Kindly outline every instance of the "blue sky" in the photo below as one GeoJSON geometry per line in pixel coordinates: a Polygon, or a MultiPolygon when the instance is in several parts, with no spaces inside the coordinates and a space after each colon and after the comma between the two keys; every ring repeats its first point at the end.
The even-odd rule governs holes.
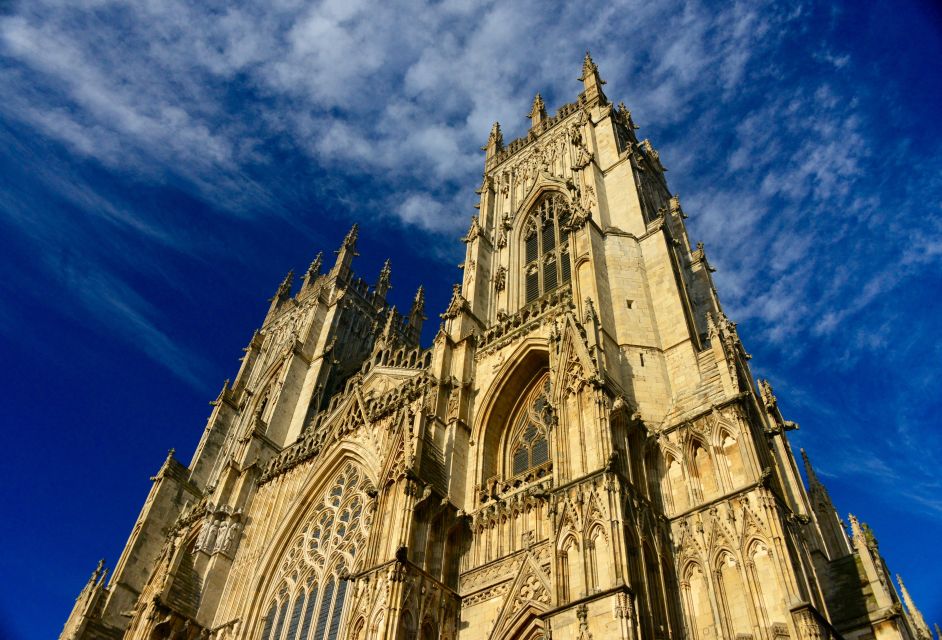
{"type": "Polygon", "coordinates": [[[853,512],[873,527],[892,571],[900,572],[929,621],[942,622],[942,562],[933,544],[942,538],[940,346],[942,267],[942,9],[930,2],[857,3],[673,2],[429,2],[377,3],[280,0],[238,7],[222,2],[87,0],[0,0],[0,351],[6,451],[0,473],[1,542],[0,637],[53,638],[99,556],[114,564],[167,448],[188,460],[223,379],[235,375],[241,353],[286,270],[305,268],[317,251],[335,249],[352,221],[363,224],[357,272],[374,279],[386,257],[393,258],[393,300],[406,307],[419,283],[426,284],[431,318],[444,308],[463,253],[458,238],[467,226],[484,162],[480,150],[493,120],[501,121],[507,140],[523,133],[532,96],[540,90],[551,111],[576,96],[583,52],[590,48],[614,100],[624,100],[668,168],[669,185],[682,196],[692,240],[705,242],[721,297],[753,357],[753,372],[772,381],[786,417],[801,423],[792,442],[808,449],[842,514],[853,512]]]}

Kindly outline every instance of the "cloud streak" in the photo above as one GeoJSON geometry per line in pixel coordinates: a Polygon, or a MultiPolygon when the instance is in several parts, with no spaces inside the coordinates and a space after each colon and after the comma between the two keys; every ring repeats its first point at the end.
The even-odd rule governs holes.
{"type": "MultiPolygon", "coordinates": [[[[886,130],[909,131],[899,115],[902,92],[887,82],[876,96],[863,85],[864,63],[835,37],[831,9],[814,4],[732,3],[718,9],[703,3],[592,2],[551,8],[536,2],[409,2],[393,5],[351,1],[304,2],[291,0],[237,7],[177,0],[162,2],[36,0],[0,17],[0,81],[6,88],[0,118],[38,137],[23,153],[41,154],[40,144],[60,145],[82,160],[141,185],[172,187],[203,203],[220,219],[264,223],[266,217],[281,216],[310,188],[279,174],[285,157],[337,180],[341,186],[328,193],[364,222],[413,229],[436,246],[465,230],[483,162],[479,149],[493,121],[500,120],[508,137],[523,134],[531,95],[540,90],[552,107],[574,98],[581,53],[591,47],[614,99],[624,98],[671,170],[668,177],[690,212],[691,235],[706,242],[724,305],[800,399],[805,371],[854,371],[872,357],[900,367],[919,346],[900,346],[896,329],[912,310],[887,303],[942,263],[939,162],[940,149],[886,130]],[[348,195],[347,183],[368,179],[371,193],[348,195]]],[[[210,261],[212,249],[181,224],[170,233],[165,219],[98,192],[67,166],[33,176],[60,201],[100,221],[98,241],[109,246],[142,242],[210,261]]],[[[184,351],[161,328],[157,312],[126,275],[127,261],[96,256],[77,294],[100,323],[115,315],[144,337],[144,351],[192,382],[198,368],[186,368],[184,351]]],[[[41,218],[9,187],[2,197],[4,221],[20,235],[54,255],[90,223],[74,217],[41,218]]],[[[432,260],[455,263],[460,244],[431,254],[432,260]]],[[[894,449],[906,462],[917,458],[915,439],[894,449]]],[[[833,413],[825,398],[803,405],[821,416],[833,413]]],[[[912,380],[931,379],[929,365],[915,365],[912,380]]],[[[841,471],[870,478],[876,467],[856,466],[841,471]]],[[[912,417],[912,429],[924,431],[921,415],[912,417]]],[[[894,379],[905,393],[910,382],[894,379]]]]}

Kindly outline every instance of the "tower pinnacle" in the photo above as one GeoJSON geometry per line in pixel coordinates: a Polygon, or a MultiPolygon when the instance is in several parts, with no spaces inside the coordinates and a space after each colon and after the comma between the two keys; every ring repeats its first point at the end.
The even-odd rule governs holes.
{"type": "Polygon", "coordinates": [[[420,285],[415,295],[408,319],[409,325],[415,329],[417,335],[421,332],[422,324],[425,319],[424,312],[425,302],[424,287],[420,285]]]}
{"type": "Polygon", "coordinates": [[[584,90],[583,95],[587,104],[591,106],[607,104],[607,99],[601,88],[606,82],[600,77],[597,65],[594,62],[589,52],[587,50],[583,63],[582,74],[579,79],[584,85],[584,90]]]}
{"type": "Polygon", "coordinates": [[[485,163],[486,163],[496,156],[497,153],[502,150],[504,145],[502,133],[499,122],[495,121],[488,137],[487,143],[481,149],[485,151],[485,163]]]}
{"type": "Polygon", "coordinates": [[[378,303],[385,303],[385,299],[388,292],[391,287],[390,281],[391,279],[391,264],[389,259],[387,259],[384,264],[380,272],[378,280],[375,289],[378,303]]]}
{"type": "Polygon", "coordinates": [[[323,252],[319,252],[311,263],[304,277],[303,287],[306,287],[313,283],[319,275],[323,260],[323,252]]]}
{"type": "Polygon", "coordinates": [[[354,257],[358,255],[356,251],[356,244],[359,228],[358,224],[354,223],[342,242],[341,247],[336,251],[337,257],[331,275],[340,276],[346,271],[348,271],[354,257]]]}
{"type": "Polygon", "coordinates": [[[537,93],[532,104],[531,111],[528,115],[531,121],[531,129],[537,128],[542,122],[546,120],[547,116],[545,105],[540,93],[537,93]]]}
{"type": "Polygon", "coordinates": [[[804,465],[809,484],[813,487],[821,484],[817,477],[816,473],[806,452],[802,447],[800,452],[804,465]]]}
{"type": "Polygon", "coordinates": [[[290,296],[294,277],[293,269],[288,272],[283,280],[280,284],[274,296],[270,301],[272,304],[271,310],[273,310],[282,302],[290,296]]]}

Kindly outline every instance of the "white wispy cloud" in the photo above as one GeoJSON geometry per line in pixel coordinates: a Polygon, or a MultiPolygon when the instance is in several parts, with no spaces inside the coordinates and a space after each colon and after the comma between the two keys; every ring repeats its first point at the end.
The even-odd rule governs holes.
{"type": "MultiPolygon", "coordinates": [[[[942,263],[941,180],[929,170],[942,153],[911,163],[911,140],[885,138],[871,108],[874,96],[859,95],[852,78],[857,62],[816,18],[811,3],[735,2],[718,7],[699,2],[592,2],[546,7],[544,2],[376,2],[279,0],[243,6],[173,0],[158,2],[33,0],[0,17],[0,115],[72,150],[76,155],[145,184],[173,184],[212,204],[217,215],[245,218],[281,214],[286,191],[303,189],[278,175],[279,154],[287,153],[338,177],[369,178],[378,188],[366,199],[333,192],[361,221],[404,226],[441,238],[456,238],[466,228],[483,162],[479,149],[495,119],[502,122],[507,139],[525,132],[525,114],[537,90],[554,106],[574,99],[583,51],[591,48],[614,100],[625,99],[642,129],[660,149],[672,187],[682,195],[694,240],[705,240],[725,307],[786,367],[820,354],[815,366],[851,371],[867,353],[898,363],[912,350],[897,348],[899,313],[885,300],[942,263]]],[[[49,171],[41,180],[80,210],[109,221],[104,243],[119,243],[128,232],[187,254],[204,245],[84,186],[80,177],[49,171]]],[[[80,289],[85,300],[100,300],[148,338],[150,355],[178,363],[181,351],[160,327],[159,316],[114,266],[101,259],[92,266],[80,289]]],[[[61,248],[74,219],[43,219],[0,191],[5,219],[38,244],[61,248]]],[[[460,244],[431,257],[453,263],[460,244]]],[[[894,450],[908,460],[916,455],[908,444],[894,450]]],[[[823,416],[827,399],[806,402],[823,416]]],[[[806,394],[795,371],[795,398],[806,394]]],[[[848,467],[844,471],[864,475],[874,470],[848,467]]],[[[931,377],[917,366],[913,379],[931,377]]]]}

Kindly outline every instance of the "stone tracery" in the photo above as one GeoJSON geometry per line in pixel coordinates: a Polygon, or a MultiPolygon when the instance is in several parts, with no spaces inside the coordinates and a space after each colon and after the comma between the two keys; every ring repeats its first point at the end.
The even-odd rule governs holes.
{"type": "Polygon", "coordinates": [[[372,524],[371,499],[368,494],[372,487],[364,474],[353,464],[348,462],[316,503],[295,535],[279,566],[279,574],[261,635],[262,640],[333,640],[338,637],[348,586],[347,576],[356,566],[356,554],[364,547],[372,524]],[[286,622],[289,610],[292,616],[286,622]]]}
{"type": "Polygon", "coordinates": [[[524,300],[528,303],[545,294],[571,281],[571,268],[568,223],[571,217],[570,208],[563,193],[553,191],[542,195],[533,208],[523,227],[523,262],[524,300]]]}

